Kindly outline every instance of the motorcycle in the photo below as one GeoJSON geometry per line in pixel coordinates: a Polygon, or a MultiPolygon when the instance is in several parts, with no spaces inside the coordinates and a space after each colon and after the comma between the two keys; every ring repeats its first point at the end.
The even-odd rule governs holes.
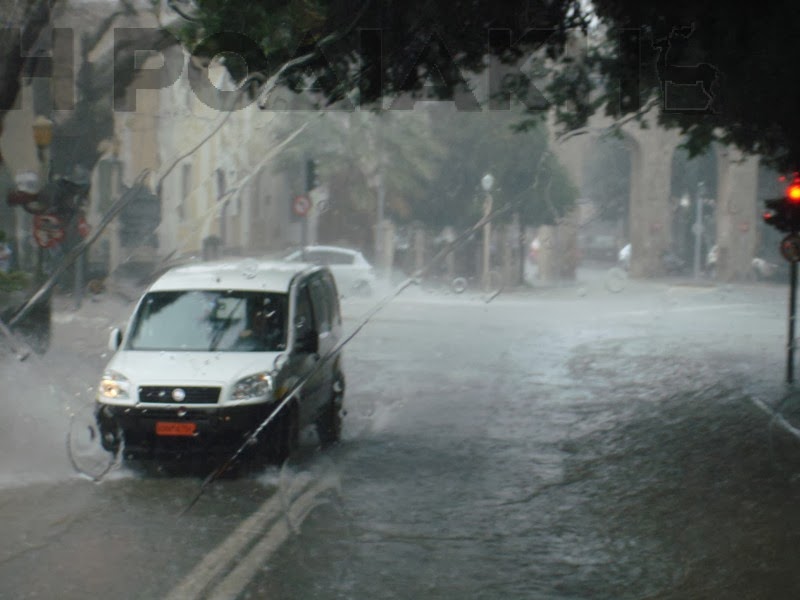
{"type": "Polygon", "coordinates": [[[777,275],[779,269],[779,265],[767,261],[758,257],[752,259],[753,272],[757,280],[772,279],[777,275]]]}
{"type": "Polygon", "coordinates": [[[716,279],[717,270],[718,252],[718,247],[716,244],[712,246],[707,254],[706,259],[705,269],[707,276],[711,279],[716,279]]]}
{"type": "MultiPolygon", "coordinates": [[[[662,264],[665,272],[670,275],[677,275],[686,272],[687,265],[685,261],[673,252],[668,250],[663,252],[662,257],[662,264]]],[[[622,248],[618,254],[617,267],[627,272],[630,268],[631,256],[631,245],[627,244],[622,248]]]]}
{"type": "MultiPolygon", "coordinates": [[[[775,278],[779,273],[780,265],[774,263],[759,257],[754,257],[751,262],[752,272],[753,277],[757,280],[767,280],[775,278]]],[[[709,251],[706,258],[706,272],[710,278],[715,279],[717,275],[718,250],[718,246],[714,245],[709,251]]]]}

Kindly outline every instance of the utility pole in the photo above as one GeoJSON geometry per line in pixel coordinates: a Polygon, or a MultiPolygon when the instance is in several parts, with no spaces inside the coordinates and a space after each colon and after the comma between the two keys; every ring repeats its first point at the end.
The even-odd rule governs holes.
{"type": "Polygon", "coordinates": [[[789,310],[788,338],[787,349],[787,356],[786,379],[787,383],[793,383],[794,377],[794,360],[795,338],[796,305],[797,287],[797,261],[793,259],[790,263],[790,287],[789,310]]]}
{"type": "Polygon", "coordinates": [[[384,245],[383,247],[384,231],[385,187],[384,175],[381,168],[378,178],[376,228],[376,245],[377,251],[376,256],[380,258],[378,265],[381,270],[385,269],[384,260],[384,245]]]}
{"type": "Polygon", "coordinates": [[[693,227],[693,232],[695,237],[694,254],[694,278],[699,280],[701,269],[701,252],[703,228],[703,205],[705,194],[705,185],[702,181],[698,183],[696,202],[696,210],[695,223],[693,227]]]}
{"type": "Polygon", "coordinates": [[[764,222],[780,231],[788,232],[787,236],[782,240],[780,248],[782,256],[790,263],[790,289],[788,313],[788,329],[786,375],[786,383],[791,384],[794,380],[794,352],[796,343],[795,336],[797,285],[797,264],[800,260],[800,194],[800,175],[796,174],[794,180],[786,190],[783,197],[765,200],[767,210],[763,216],[764,222]]]}
{"type": "MultiPolygon", "coordinates": [[[[305,169],[305,194],[306,202],[310,203],[311,194],[312,190],[316,189],[318,185],[317,176],[317,164],[315,160],[307,156],[304,163],[305,169]]],[[[308,207],[301,217],[301,246],[304,247],[308,244],[308,232],[309,224],[308,207]]]]}
{"type": "Polygon", "coordinates": [[[377,199],[375,233],[375,252],[376,265],[381,272],[387,266],[383,264],[384,260],[383,231],[385,212],[385,170],[383,131],[383,112],[378,112],[376,116],[376,126],[375,131],[377,166],[377,199]]]}
{"type": "Polygon", "coordinates": [[[517,222],[518,228],[517,232],[518,258],[519,258],[517,284],[521,286],[525,284],[525,262],[527,259],[525,237],[525,227],[523,221],[521,209],[517,208],[517,222]]]}
{"type": "Polygon", "coordinates": [[[490,283],[489,279],[491,250],[491,224],[488,218],[492,211],[493,199],[490,193],[494,182],[494,178],[489,172],[482,177],[481,185],[485,193],[483,216],[486,222],[483,227],[483,253],[482,278],[483,288],[485,292],[490,292],[490,283]]]}

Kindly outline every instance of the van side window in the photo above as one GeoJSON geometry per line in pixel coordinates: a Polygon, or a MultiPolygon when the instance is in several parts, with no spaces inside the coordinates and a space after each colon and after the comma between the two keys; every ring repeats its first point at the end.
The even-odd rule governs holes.
{"type": "Polygon", "coordinates": [[[330,301],[327,294],[325,285],[320,277],[315,277],[311,282],[310,287],[315,317],[318,324],[318,333],[328,333],[331,329],[331,318],[330,301]]]}
{"type": "Polygon", "coordinates": [[[296,338],[302,337],[310,331],[314,329],[315,325],[309,292],[307,284],[302,284],[299,288],[297,293],[296,302],[295,320],[294,325],[296,338]]]}
{"type": "Polygon", "coordinates": [[[331,314],[331,322],[341,326],[341,317],[340,308],[338,295],[335,284],[332,277],[329,273],[326,273],[322,279],[328,300],[331,314]]]}

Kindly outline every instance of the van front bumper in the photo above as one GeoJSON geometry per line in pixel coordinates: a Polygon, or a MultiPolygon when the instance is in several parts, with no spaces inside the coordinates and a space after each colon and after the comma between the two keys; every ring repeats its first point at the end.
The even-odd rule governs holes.
{"type": "Polygon", "coordinates": [[[110,405],[97,402],[95,408],[95,417],[100,433],[101,442],[106,450],[115,452],[123,445],[126,453],[191,452],[207,452],[218,449],[224,451],[244,442],[272,412],[276,405],[272,403],[265,403],[225,407],[193,407],[185,406],[164,408],[160,407],[130,407],[110,405]]]}

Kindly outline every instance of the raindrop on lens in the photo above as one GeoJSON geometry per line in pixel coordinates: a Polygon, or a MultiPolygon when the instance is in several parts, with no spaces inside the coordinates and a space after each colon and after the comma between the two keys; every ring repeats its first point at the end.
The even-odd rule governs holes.
{"type": "Polygon", "coordinates": [[[241,262],[240,269],[243,276],[249,279],[255,278],[258,268],[258,263],[253,259],[248,259],[241,262]]]}

